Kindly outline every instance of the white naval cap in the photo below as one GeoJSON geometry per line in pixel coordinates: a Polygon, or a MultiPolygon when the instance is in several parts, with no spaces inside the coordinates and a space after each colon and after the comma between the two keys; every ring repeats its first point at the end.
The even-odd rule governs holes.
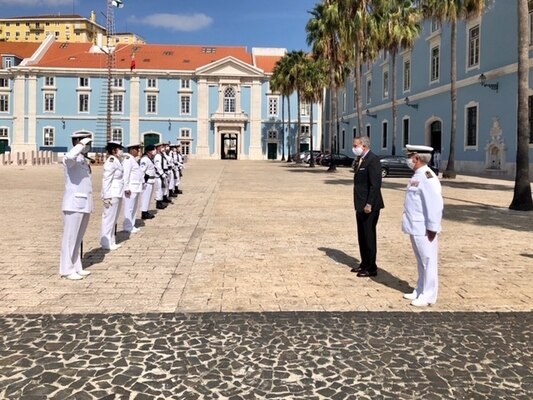
{"type": "Polygon", "coordinates": [[[120,148],[124,148],[124,147],[121,142],[117,141],[109,141],[106,146],[106,149],[120,148]]]}
{"type": "Polygon", "coordinates": [[[432,147],[423,145],[412,145],[408,144],[406,145],[407,153],[410,154],[420,154],[429,153],[433,152],[434,149],[432,147]]]}
{"type": "Polygon", "coordinates": [[[77,132],[75,133],[74,133],[69,137],[74,138],[82,138],[91,137],[92,135],[90,133],[86,132],[77,132]]]}
{"type": "Polygon", "coordinates": [[[126,148],[142,147],[141,143],[131,143],[127,145],[126,148]]]}

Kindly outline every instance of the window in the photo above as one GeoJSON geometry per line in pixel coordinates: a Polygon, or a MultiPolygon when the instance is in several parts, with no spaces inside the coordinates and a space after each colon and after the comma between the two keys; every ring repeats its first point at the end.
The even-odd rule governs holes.
{"type": "Polygon", "coordinates": [[[120,113],[124,112],[123,111],[123,95],[119,94],[114,94],[112,98],[113,102],[113,112],[120,113]]]}
{"type": "Polygon", "coordinates": [[[79,87],[89,87],[89,78],[87,77],[80,77],[79,80],[79,87]]]}
{"type": "Polygon", "coordinates": [[[87,94],[79,94],[79,101],[78,108],[79,112],[84,112],[82,113],[89,112],[89,95],[87,94]]]}
{"type": "Polygon", "coordinates": [[[386,149],[387,147],[388,129],[388,124],[387,122],[383,122],[382,125],[382,139],[381,144],[383,149],[386,149]]]}
{"type": "Polygon", "coordinates": [[[357,135],[357,129],[355,126],[352,131],[352,139],[354,139],[357,135]]]}
{"type": "Polygon", "coordinates": [[[191,137],[191,133],[190,129],[181,129],[180,132],[180,137],[185,138],[189,138],[191,137]]]}
{"type": "Polygon", "coordinates": [[[355,110],[357,106],[357,91],[355,87],[354,86],[353,95],[353,109],[355,110]]]}
{"type": "Polygon", "coordinates": [[[9,95],[7,94],[0,94],[0,112],[9,112],[9,95]]]}
{"type": "MultiPolygon", "coordinates": [[[[5,58],[4,59],[4,69],[6,69],[11,68],[13,63],[13,59],[9,57],[5,58]]],[[[6,34],[6,36],[8,32],[9,33],[8,31],[6,34]]]]}
{"type": "Polygon", "coordinates": [[[467,107],[466,111],[467,115],[466,122],[466,146],[468,147],[477,146],[477,106],[470,106],[472,107],[467,107]]]}
{"type": "Polygon", "coordinates": [[[370,78],[367,79],[366,96],[366,100],[367,104],[370,104],[371,102],[371,91],[372,87],[371,83],[372,83],[370,78]]]}
{"type": "Polygon", "coordinates": [[[440,57],[440,46],[436,46],[431,48],[431,82],[435,82],[439,79],[440,57]]]}
{"type": "Polygon", "coordinates": [[[181,88],[184,89],[189,89],[190,87],[190,80],[188,79],[181,79],[181,88]]]}
{"type": "Polygon", "coordinates": [[[44,96],[44,111],[47,112],[54,112],[55,110],[55,94],[51,93],[45,93],[44,96]]]}
{"type": "Polygon", "coordinates": [[[277,140],[277,131],[275,130],[270,130],[272,131],[268,131],[268,139],[271,140],[277,140]]]}
{"type": "Polygon", "coordinates": [[[7,138],[8,136],[8,128],[4,127],[1,127],[0,130],[0,138],[7,138]]]}
{"type": "Polygon", "coordinates": [[[236,93],[234,88],[232,87],[227,87],[224,91],[224,98],[223,100],[224,112],[230,112],[232,113],[236,112],[236,93]]]}
{"type": "Polygon", "coordinates": [[[310,107],[311,107],[310,103],[303,101],[301,101],[300,106],[300,115],[303,116],[309,116],[310,114],[310,107]]]}
{"type": "Polygon", "coordinates": [[[301,125],[301,130],[300,130],[302,139],[310,136],[310,126],[308,125],[301,125]]]}
{"type": "Polygon", "coordinates": [[[54,86],[55,82],[55,81],[54,77],[45,77],[45,81],[44,85],[47,86],[54,86]]]}
{"type": "Polygon", "coordinates": [[[386,71],[383,71],[383,80],[382,78],[383,86],[383,98],[388,98],[389,94],[389,88],[388,90],[389,84],[389,74],[388,70],[384,70],[386,71]]]}
{"type": "Polygon", "coordinates": [[[9,87],[9,79],[5,78],[0,78],[0,87],[7,87],[5,88],[9,87]]]}
{"type": "Polygon", "coordinates": [[[181,102],[180,100],[181,106],[181,114],[188,115],[191,113],[191,97],[187,95],[183,95],[182,97],[181,95],[181,102]]]}
{"type": "Polygon", "coordinates": [[[122,128],[113,128],[111,134],[111,140],[113,141],[122,142],[123,140],[123,132],[122,128]]]}
{"type": "Polygon", "coordinates": [[[441,28],[441,22],[437,18],[433,18],[431,21],[431,33],[433,33],[439,31],[441,28]]]}
{"type": "Polygon", "coordinates": [[[341,144],[341,148],[344,150],[346,147],[346,133],[344,129],[343,128],[341,137],[342,139],[341,144]]]}
{"type": "Polygon", "coordinates": [[[147,87],[150,88],[157,88],[157,80],[154,78],[148,78],[147,81],[147,87]]]}
{"type": "Polygon", "coordinates": [[[155,95],[148,95],[147,98],[147,113],[149,113],[153,114],[157,113],[157,107],[156,109],[157,100],[157,96],[155,95]]]}
{"type": "Polygon", "coordinates": [[[469,35],[468,52],[469,50],[468,59],[468,67],[472,67],[480,65],[479,64],[480,48],[480,28],[478,24],[469,30],[469,35]]]}
{"type": "Polygon", "coordinates": [[[190,142],[186,141],[185,142],[181,142],[181,147],[183,156],[184,155],[189,155],[190,153],[190,142]]]}
{"type": "Polygon", "coordinates": [[[113,78],[112,86],[115,87],[123,87],[123,79],[121,78],[113,78]]]}
{"type": "Polygon", "coordinates": [[[272,97],[268,97],[268,115],[271,116],[277,116],[278,114],[278,97],[270,96],[272,97]]]}
{"type": "Polygon", "coordinates": [[[371,131],[371,127],[372,126],[368,125],[366,127],[366,136],[370,138],[371,131]]]}
{"type": "Polygon", "coordinates": [[[409,142],[409,138],[410,122],[409,118],[404,118],[403,121],[402,143],[404,149],[409,142]]]}
{"type": "Polygon", "coordinates": [[[529,143],[532,144],[533,144],[533,96],[529,96],[528,100],[529,108],[529,131],[530,129],[529,136],[529,143]]]}
{"type": "Polygon", "coordinates": [[[344,89],[342,96],[342,108],[344,114],[346,112],[346,108],[347,100],[346,92],[344,89]]]}
{"type": "Polygon", "coordinates": [[[403,74],[403,90],[408,92],[411,88],[411,60],[409,59],[404,61],[403,74]]]}
{"type": "Polygon", "coordinates": [[[43,145],[46,146],[54,146],[54,128],[52,127],[45,127],[44,130],[43,145]]]}

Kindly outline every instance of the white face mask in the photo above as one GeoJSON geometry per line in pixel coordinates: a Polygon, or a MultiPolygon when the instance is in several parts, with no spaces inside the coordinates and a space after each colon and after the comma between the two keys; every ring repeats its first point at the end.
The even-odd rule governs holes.
{"type": "Polygon", "coordinates": [[[363,153],[363,148],[359,147],[353,147],[353,149],[352,150],[355,156],[361,156],[363,153]]]}
{"type": "Polygon", "coordinates": [[[407,165],[410,169],[414,170],[415,166],[415,162],[410,158],[408,158],[407,161],[407,165]]]}

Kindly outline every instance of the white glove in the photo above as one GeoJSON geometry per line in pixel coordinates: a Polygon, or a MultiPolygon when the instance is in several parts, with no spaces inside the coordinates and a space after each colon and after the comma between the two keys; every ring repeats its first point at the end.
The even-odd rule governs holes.
{"type": "Polygon", "coordinates": [[[92,141],[92,138],[88,137],[81,139],[80,142],[81,143],[85,146],[86,145],[92,141]]]}

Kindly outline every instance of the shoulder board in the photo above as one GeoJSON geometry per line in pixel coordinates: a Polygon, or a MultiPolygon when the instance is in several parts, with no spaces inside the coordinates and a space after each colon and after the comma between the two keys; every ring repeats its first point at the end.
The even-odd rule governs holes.
{"type": "Polygon", "coordinates": [[[107,161],[114,162],[114,160],[113,156],[111,156],[107,159],[109,160],[107,161]]]}
{"type": "Polygon", "coordinates": [[[125,159],[129,159],[131,157],[129,155],[125,155],[124,157],[125,159]]]}
{"type": "Polygon", "coordinates": [[[433,178],[434,175],[433,175],[431,171],[426,171],[425,174],[426,178],[429,178],[427,179],[433,178]]]}

